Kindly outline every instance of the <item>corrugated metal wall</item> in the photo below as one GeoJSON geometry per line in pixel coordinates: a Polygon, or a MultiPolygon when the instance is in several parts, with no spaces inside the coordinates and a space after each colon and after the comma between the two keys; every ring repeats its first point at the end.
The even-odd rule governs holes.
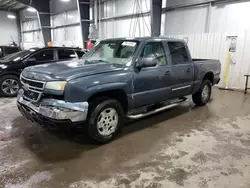
{"type": "Polygon", "coordinates": [[[227,80],[228,88],[240,89],[244,89],[245,83],[245,79],[244,74],[250,74],[250,53],[248,53],[250,46],[250,31],[241,31],[243,32],[219,33],[196,34],[192,35],[171,35],[167,37],[181,38],[179,39],[188,38],[188,45],[193,58],[219,59],[222,64],[222,69],[221,76],[222,80],[218,86],[224,87],[223,82],[224,75],[226,63],[226,60],[229,49],[230,44],[230,40],[227,36],[237,36],[236,51],[232,58],[232,62],[230,62],[230,72],[227,80]]]}
{"type": "Polygon", "coordinates": [[[8,45],[12,43],[12,39],[13,40],[18,44],[19,43],[18,36],[18,31],[17,26],[16,19],[8,19],[7,16],[9,13],[6,11],[0,11],[0,31],[1,35],[0,40],[0,45],[8,45]]]}
{"type": "Polygon", "coordinates": [[[21,47],[25,49],[29,49],[33,47],[43,47],[44,45],[44,41],[37,13],[35,12],[28,12],[27,10],[24,10],[20,11],[21,30],[22,34],[22,42],[21,47]]]}
{"type": "Polygon", "coordinates": [[[194,33],[217,32],[235,32],[243,30],[247,30],[250,29],[250,24],[248,24],[248,19],[250,16],[250,2],[235,2],[237,3],[223,4],[219,4],[212,6],[209,13],[209,6],[197,7],[193,8],[185,9],[164,13],[164,18],[162,26],[162,34],[190,34],[194,33]],[[207,31],[205,30],[207,25],[208,28],[207,31]]]}
{"type": "Polygon", "coordinates": [[[23,37],[22,35],[23,41],[23,47],[24,49],[28,49],[34,47],[40,47],[44,46],[43,37],[41,30],[38,29],[40,29],[40,25],[38,19],[36,19],[34,20],[26,21],[22,23],[22,27],[23,37]],[[38,31],[35,31],[36,30],[38,31]]]}
{"type": "Polygon", "coordinates": [[[51,17],[51,22],[53,28],[55,28],[51,30],[52,34],[52,41],[53,45],[58,46],[63,46],[61,45],[70,46],[78,47],[76,46],[82,47],[81,31],[79,21],[80,23],[80,19],[79,14],[77,10],[71,10],[73,11],[69,11],[59,14],[55,15],[51,17]]]}
{"type": "Polygon", "coordinates": [[[148,16],[141,17],[135,18],[136,17],[130,18],[118,19],[110,20],[106,20],[104,19],[111,17],[128,15],[137,13],[146,12],[150,10],[150,1],[148,0],[141,0],[140,3],[140,7],[139,5],[135,3],[138,1],[133,0],[129,0],[123,1],[120,0],[116,1],[110,1],[106,2],[101,5],[101,17],[106,21],[101,21],[101,31],[100,29],[101,38],[120,37],[124,37],[145,36],[149,36],[150,34],[150,17],[148,16]]]}

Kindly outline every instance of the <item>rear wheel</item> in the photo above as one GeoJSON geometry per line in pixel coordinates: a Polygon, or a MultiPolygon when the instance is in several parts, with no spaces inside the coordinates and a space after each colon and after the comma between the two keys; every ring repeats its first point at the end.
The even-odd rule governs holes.
{"type": "Polygon", "coordinates": [[[212,85],[210,81],[208,80],[204,80],[200,88],[196,93],[192,95],[193,102],[197,105],[200,106],[204,105],[210,100],[212,89],[212,85]]]}
{"type": "Polygon", "coordinates": [[[108,142],[114,139],[121,127],[122,127],[124,119],[124,114],[123,109],[121,105],[118,100],[111,99],[97,98],[99,99],[94,99],[94,101],[90,103],[89,113],[88,118],[88,122],[86,126],[87,130],[86,130],[89,137],[94,141],[98,143],[103,144],[108,142]]]}
{"type": "Polygon", "coordinates": [[[3,76],[0,80],[0,92],[3,96],[8,97],[12,97],[16,96],[20,87],[20,82],[18,77],[13,75],[7,75],[3,76]]]}

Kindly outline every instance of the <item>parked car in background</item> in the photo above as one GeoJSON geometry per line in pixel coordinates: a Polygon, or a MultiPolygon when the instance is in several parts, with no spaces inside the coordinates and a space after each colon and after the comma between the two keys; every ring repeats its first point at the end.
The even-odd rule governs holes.
{"type": "Polygon", "coordinates": [[[7,56],[7,55],[15,53],[21,50],[19,47],[13,46],[0,46],[0,58],[7,56]]]}
{"type": "Polygon", "coordinates": [[[20,74],[25,67],[37,65],[47,63],[53,63],[61,61],[64,61],[81,58],[85,52],[80,49],[76,48],[62,47],[46,47],[44,48],[35,48],[14,53],[4,57],[0,61],[0,94],[7,97],[11,97],[16,96],[18,91],[20,87],[20,79],[19,81],[20,74]]]}
{"type": "Polygon", "coordinates": [[[185,96],[192,95],[193,101],[196,105],[204,105],[209,101],[212,90],[212,86],[220,81],[220,76],[221,66],[219,60],[199,59],[192,59],[187,44],[182,40],[165,38],[148,37],[129,39],[124,38],[103,40],[91,50],[85,54],[82,60],[65,62],[57,64],[47,64],[25,68],[21,75],[24,88],[19,91],[17,99],[18,107],[22,114],[29,120],[42,124],[53,126],[63,124],[79,125],[83,126],[86,134],[93,140],[99,143],[106,143],[113,139],[123,125],[124,118],[138,119],[178,105],[186,100],[185,96]]]}

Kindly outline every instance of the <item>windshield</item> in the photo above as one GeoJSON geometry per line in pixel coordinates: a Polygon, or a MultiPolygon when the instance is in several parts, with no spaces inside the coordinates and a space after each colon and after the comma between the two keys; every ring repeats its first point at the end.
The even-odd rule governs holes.
{"type": "Polygon", "coordinates": [[[126,40],[111,40],[109,41],[102,41],[96,46],[82,57],[84,59],[99,60],[103,62],[114,64],[123,64],[123,65],[127,64],[132,57],[138,45],[138,41],[126,40]]]}
{"type": "Polygon", "coordinates": [[[17,61],[23,58],[27,55],[31,53],[31,51],[25,50],[23,51],[17,52],[6,56],[1,59],[1,60],[10,61],[17,61]]]}

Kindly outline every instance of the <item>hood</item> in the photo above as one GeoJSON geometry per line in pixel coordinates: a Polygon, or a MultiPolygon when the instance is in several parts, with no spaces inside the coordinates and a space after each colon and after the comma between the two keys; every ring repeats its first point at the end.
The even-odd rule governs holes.
{"type": "Polygon", "coordinates": [[[107,62],[103,63],[102,61],[90,60],[77,60],[75,61],[69,61],[53,63],[34,66],[25,68],[21,75],[25,77],[36,80],[47,81],[60,80],[64,80],[68,81],[75,78],[93,75],[97,74],[110,72],[123,70],[123,66],[122,65],[118,65],[110,64],[107,62]]]}
{"type": "Polygon", "coordinates": [[[0,59],[0,63],[1,65],[5,64],[9,64],[14,63],[13,61],[3,60],[5,59],[0,59]]]}

